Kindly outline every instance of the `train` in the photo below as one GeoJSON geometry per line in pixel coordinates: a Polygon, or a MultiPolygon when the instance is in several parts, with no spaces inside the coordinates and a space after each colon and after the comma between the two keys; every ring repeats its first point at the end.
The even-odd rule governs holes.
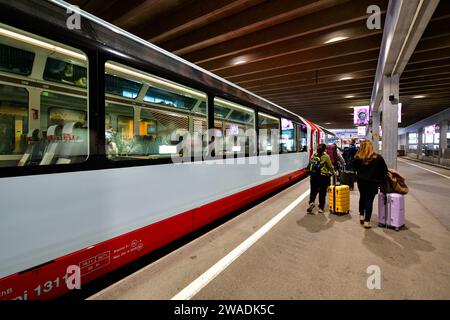
{"type": "Polygon", "coordinates": [[[1,1],[0,9],[0,300],[50,300],[69,292],[68,279],[78,275],[81,286],[206,225],[305,176],[305,169],[313,151],[327,133],[316,124],[96,17],[59,0],[1,1]],[[68,12],[80,14],[80,28],[68,29],[68,12]],[[279,140],[261,134],[262,130],[277,132],[279,140]],[[253,136],[238,140],[243,132],[252,132],[253,136]],[[273,171],[268,170],[270,163],[276,164],[273,171]]]}

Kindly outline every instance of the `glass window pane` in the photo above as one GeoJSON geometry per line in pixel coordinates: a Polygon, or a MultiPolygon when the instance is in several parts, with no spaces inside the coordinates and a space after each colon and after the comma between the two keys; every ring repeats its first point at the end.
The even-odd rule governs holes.
{"type": "Polygon", "coordinates": [[[28,120],[28,92],[26,89],[0,84],[0,167],[16,166],[24,153],[27,146],[28,120]]]}
{"type": "Polygon", "coordinates": [[[34,100],[29,102],[29,90],[40,90],[26,83],[27,88],[18,88],[13,85],[1,85],[0,94],[0,155],[0,166],[31,166],[74,163],[84,161],[88,155],[87,101],[86,97],[87,71],[87,58],[81,51],[7,26],[1,26],[8,29],[8,33],[3,33],[0,39],[1,46],[0,51],[0,69],[26,75],[31,75],[33,67],[35,51],[45,56],[45,66],[43,76],[44,84],[50,84],[49,81],[74,85],[82,88],[79,96],[74,96],[63,94],[64,89],[53,85],[52,92],[41,91],[40,103],[34,100]]]}
{"type": "Polygon", "coordinates": [[[41,108],[40,127],[44,149],[39,165],[78,163],[86,160],[88,155],[88,132],[87,109],[87,99],[83,97],[78,97],[57,93],[44,91],[41,95],[41,108]]]}
{"type": "Polygon", "coordinates": [[[256,131],[255,130],[255,111],[244,106],[218,98],[214,98],[214,109],[215,119],[214,123],[217,130],[215,136],[216,145],[220,145],[222,146],[221,150],[216,150],[216,155],[227,154],[234,154],[243,155],[247,154],[252,155],[256,154],[256,144],[254,143],[256,131]]]}
{"type": "MultiPolygon", "coordinates": [[[[10,72],[27,76],[31,74],[35,55],[33,52],[31,52],[5,45],[0,43],[0,71],[10,72]]],[[[0,38],[1,39],[5,38],[0,38]]]]}
{"type": "Polygon", "coordinates": [[[281,149],[282,153],[291,152],[297,151],[296,150],[296,134],[294,126],[294,123],[290,120],[281,118],[281,122],[282,126],[281,145],[281,149]]]}
{"type": "Polygon", "coordinates": [[[105,74],[105,90],[107,93],[128,98],[135,99],[138,95],[142,87],[142,83],[135,81],[108,74],[105,74]]]}
{"type": "Polygon", "coordinates": [[[298,128],[297,140],[298,146],[298,151],[302,152],[306,152],[307,150],[307,128],[305,124],[301,123],[302,124],[299,124],[297,128],[298,128]]]}
{"type": "Polygon", "coordinates": [[[144,98],[144,101],[152,103],[181,109],[190,110],[196,105],[198,99],[191,97],[185,96],[179,93],[170,92],[170,91],[155,87],[150,86],[144,98]]]}
{"type": "Polygon", "coordinates": [[[112,62],[107,62],[106,69],[115,71],[118,77],[128,77],[137,83],[148,86],[148,89],[142,103],[138,106],[115,105],[112,111],[112,104],[107,103],[106,132],[106,149],[108,157],[113,160],[149,159],[168,158],[177,155],[187,158],[193,146],[200,156],[206,144],[202,139],[207,127],[207,98],[206,94],[173,82],[130,68],[116,64],[112,62]],[[184,141],[190,132],[191,140],[184,141]],[[187,143],[187,147],[181,146],[187,143]]]}
{"type": "Polygon", "coordinates": [[[112,159],[116,159],[119,157],[126,157],[131,154],[138,154],[139,152],[136,147],[134,141],[134,111],[133,107],[106,102],[105,107],[105,125],[106,129],[105,138],[107,146],[106,155],[112,159]]]}
{"type": "Polygon", "coordinates": [[[47,60],[44,72],[44,79],[47,80],[62,83],[76,86],[86,88],[87,86],[87,68],[70,62],[56,59],[48,57],[47,60]]]}
{"type": "Polygon", "coordinates": [[[279,147],[277,141],[278,141],[280,126],[280,121],[278,118],[262,113],[258,113],[258,118],[259,122],[258,126],[259,130],[259,136],[260,138],[259,143],[260,151],[261,153],[274,152],[279,152],[279,147]],[[274,146],[274,142],[276,145],[274,146]]]}

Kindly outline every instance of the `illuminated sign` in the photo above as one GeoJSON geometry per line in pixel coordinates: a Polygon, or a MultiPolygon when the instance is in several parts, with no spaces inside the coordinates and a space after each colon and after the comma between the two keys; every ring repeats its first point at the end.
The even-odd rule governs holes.
{"type": "Polygon", "coordinates": [[[358,136],[365,136],[366,134],[366,127],[364,126],[358,126],[358,136]]]}
{"type": "Polygon", "coordinates": [[[294,128],[293,126],[293,122],[287,119],[285,119],[281,118],[282,130],[289,130],[294,128]]]}
{"type": "Polygon", "coordinates": [[[432,126],[428,126],[424,128],[425,135],[426,134],[435,134],[436,130],[436,126],[434,125],[430,125],[432,126]]]}
{"type": "Polygon", "coordinates": [[[354,107],[354,124],[360,126],[367,125],[369,121],[369,106],[362,106],[360,107],[354,107]]]}

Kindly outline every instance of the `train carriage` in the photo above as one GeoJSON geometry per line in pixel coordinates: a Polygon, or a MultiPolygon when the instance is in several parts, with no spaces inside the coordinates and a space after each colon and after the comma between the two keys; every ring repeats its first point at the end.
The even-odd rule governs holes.
{"type": "Polygon", "coordinates": [[[319,143],[320,129],[309,121],[81,10],[81,29],[68,30],[66,23],[70,6],[62,1],[0,1],[0,299],[52,299],[69,291],[66,282],[71,266],[77,266],[84,284],[207,224],[303,176],[311,153],[319,143]],[[262,130],[276,131],[280,138],[277,142],[261,134],[262,130]],[[238,142],[243,132],[254,132],[254,141],[250,137],[238,142]],[[191,152],[183,153],[180,142],[191,152]]]}

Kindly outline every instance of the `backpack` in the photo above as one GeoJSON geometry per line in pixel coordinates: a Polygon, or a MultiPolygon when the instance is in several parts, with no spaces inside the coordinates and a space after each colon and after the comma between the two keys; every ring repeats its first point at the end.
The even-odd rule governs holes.
{"type": "Polygon", "coordinates": [[[334,166],[337,164],[337,148],[333,145],[328,145],[326,148],[326,152],[330,158],[331,162],[334,166]]]}
{"type": "Polygon", "coordinates": [[[316,154],[313,154],[309,163],[307,167],[307,173],[311,175],[316,175],[321,173],[321,161],[320,157],[316,154]]]}

